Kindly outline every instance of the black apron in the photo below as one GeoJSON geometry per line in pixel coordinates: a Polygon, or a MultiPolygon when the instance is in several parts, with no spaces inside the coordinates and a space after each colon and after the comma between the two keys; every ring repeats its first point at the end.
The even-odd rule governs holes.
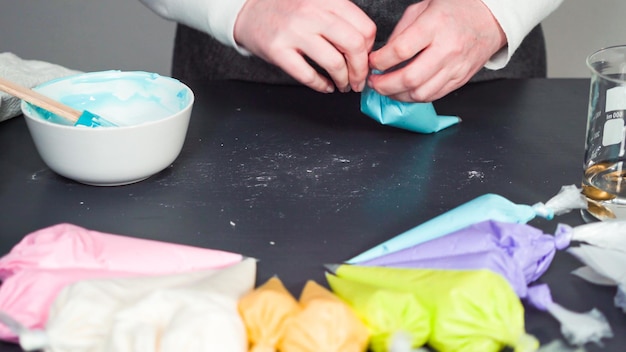
{"type": "MultiPolygon", "coordinates": [[[[179,24],[176,32],[172,66],[172,76],[182,81],[198,80],[216,80],[225,79],[249,81],[276,84],[300,84],[279,68],[264,61],[254,56],[242,56],[233,48],[223,45],[207,34],[179,24]]],[[[505,68],[498,70],[488,70],[483,68],[470,81],[480,81],[504,78],[522,78],[545,77],[547,68],[544,36],[541,27],[537,26],[529,34],[515,53],[505,68]]],[[[379,48],[383,45],[402,15],[406,7],[416,2],[415,0],[354,0],[352,1],[365,11],[377,25],[377,34],[374,49],[379,48]]]]}

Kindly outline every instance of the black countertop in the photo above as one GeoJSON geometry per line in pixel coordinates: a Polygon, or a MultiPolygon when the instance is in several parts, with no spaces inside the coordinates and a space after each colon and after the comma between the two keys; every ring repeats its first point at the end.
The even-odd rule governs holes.
{"type": "MultiPolygon", "coordinates": [[[[27,233],[65,221],[94,230],[238,252],[258,259],[258,284],[277,274],[296,296],[309,278],[325,285],[322,263],[338,263],[452,208],[485,193],[497,193],[520,205],[549,200],[564,184],[580,184],[588,93],[588,79],[536,79],[528,80],[507,80],[470,84],[434,103],[439,114],[461,116],[462,123],[434,134],[417,134],[381,125],[359,112],[359,95],[354,93],[322,95],[301,87],[272,86],[238,82],[190,83],[196,97],[191,123],[183,151],[171,167],[140,183],[116,187],[98,187],[83,185],[53,174],[39,158],[22,117],[0,123],[0,253],[5,253],[27,233]]],[[[561,252],[541,280],[550,284],[555,301],[570,309],[584,312],[596,306],[608,317],[616,336],[606,341],[604,349],[588,345],[588,350],[621,351],[626,343],[626,318],[613,304],[614,288],[594,286],[568,273],[580,265],[570,254],[561,252]]],[[[558,323],[547,314],[527,308],[527,331],[546,343],[560,336],[558,323]]],[[[552,221],[534,220],[529,223],[552,234],[558,221],[574,226],[584,223],[578,213],[570,213],[552,221]]],[[[19,351],[14,345],[0,344],[0,351],[19,351]]]]}

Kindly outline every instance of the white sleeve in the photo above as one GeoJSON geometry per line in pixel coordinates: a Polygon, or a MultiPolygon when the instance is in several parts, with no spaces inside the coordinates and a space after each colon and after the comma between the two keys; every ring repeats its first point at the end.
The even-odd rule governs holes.
{"type": "Polygon", "coordinates": [[[504,31],[508,44],[501,50],[494,54],[485,66],[487,69],[501,69],[508,63],[511,57],[520,45],[526,35],[537,25],[555,10],[556,10],[563,0],[481,0],[489,9],[504,31]]]}
{"type": "Polygon", "coordinates": [[[234,26],[238,15],[246,0],[140,0],[143,4],[151,9],[157,14],[163,18],[181,23],[195,29],[206,33],[212,36],[221,43],[235,48],[242,54],[246,55],[249,53],[244,49],[239,47],[235,41],[234,36],[234,26]]]}

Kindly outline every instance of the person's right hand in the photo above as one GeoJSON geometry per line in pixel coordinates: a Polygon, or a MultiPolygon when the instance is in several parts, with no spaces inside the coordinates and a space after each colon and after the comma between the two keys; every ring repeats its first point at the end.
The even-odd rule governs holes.
{"type": "Polygon", "coordinates": [[[362,91],[369,71],[368,54],[372,48],[375,39],[376,25],[361,9],[348,0],[247,0],[237,18],[234,30],[235,39],[238,44],[260,58],[279,67],[299,82],[315,90],[322,92],[333,92],[335,85],[342,93],[351,90],[362,91]],[[326,71],[334,83],[318,72],[308,63],[305,57],[310,59],[326,71]]]}

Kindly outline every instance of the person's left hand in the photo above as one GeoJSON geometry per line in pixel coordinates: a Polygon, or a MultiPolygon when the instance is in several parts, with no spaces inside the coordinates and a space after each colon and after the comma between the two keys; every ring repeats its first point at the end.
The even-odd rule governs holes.
{"type": "Polygon", "coordinates": [[[369,55],[370,66],[374,69],[380,71],[392,70],[383,74],[371,74],[367,83],[379,93],[400,101],[411,102],[428,102],[440,98],[463,85],[499,50],[506,44],[506,38],[502,29],[487,7],[479,0],[424,0],[408,7],[398,23],[385,46],[369,55]]]}

